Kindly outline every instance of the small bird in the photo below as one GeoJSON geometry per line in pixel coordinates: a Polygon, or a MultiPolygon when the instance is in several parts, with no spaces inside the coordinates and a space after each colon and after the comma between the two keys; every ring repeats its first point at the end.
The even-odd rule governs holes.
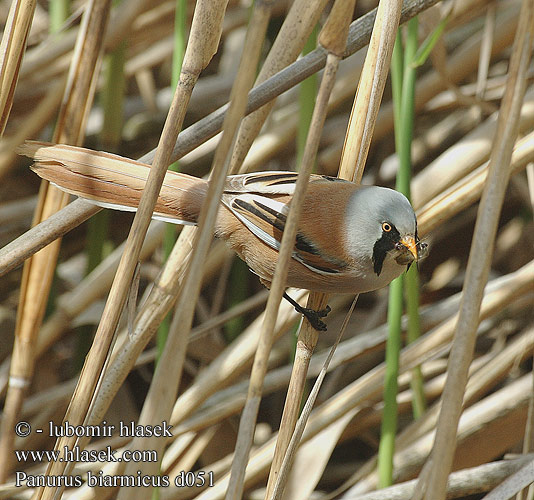
{"type": "MultiPolygon", "coordinates": [[[[426,253],[427,245],[419,240],[415,213],[407,198],[396,190],[374,186],[358,186],[342,179],[321,175],[312,175],[307,189],[286,285],[319,292],[363,293],[384,287],[426,253]]],[[[269,171],[228,176],[215,228],[215,236],[224,239],[268,288],[274,275],[282,236],[297,177],[295,172],[269,171]]],[[[71,146],[28,141],[18,151],[35,160],[32,170],[64,191],[88,200],[102,207],[131,211],[136,211],[150,169],[149,165],[115,155],[71,146]]],[[[154,218],[178,224],[196,224],[207,192],[208,181],[185,174],[167,171],[155,208],[154,218]]],[[[285,294],[285,296],[319,331],[327,328],[320,319],[330,310],[314,311],[301,307],[285,294]]]]}

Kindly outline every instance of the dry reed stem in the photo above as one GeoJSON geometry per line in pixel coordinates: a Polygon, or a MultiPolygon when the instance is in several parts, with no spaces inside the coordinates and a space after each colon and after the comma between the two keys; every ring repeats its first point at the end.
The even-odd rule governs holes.
{"type": "MultiPolygon", "coordinates": [[[[378,111],[386,81],[397,28],[399,24],[402,4],[382,1],[378,6],[374,27],[359,82],[349,123],[338,176],[360,183],[378,111]]],[[[294,382],[290,384],[286,401],[290,403],[284,409],[279,435],[280,442],[274,455],[271,477],[268,484],[266,498],[271,494],[289,442],[294,431],[310,357],[316,346],[318,335],[305,320],[299,333],[299,346],[295,363],[294,382]]],[[[333,82],[339,61],[338,55],[344,47],[344,40],[340,39],[334,43],[333,29],[344,35],[346,31],[342,23],[354,6],[348,3],[343,8],[348,9],[337,20],[326,26],[322,40],[329,45],[323,47],[330,53],[326,61],[331,61],[333,73],[331,81],[327,81],[327,95],[322,112],[326,113],[326,103],[333,86],[333,82]]],[[[316,307],[316,303],[325,304],[328,298],[325,294],[311,293],[308,302],[308,307],[316,307]]],[[[279,490],[283,490],[282,483],[279,490]]]]}
{"type": "MultiPolygon", "coordinates": [[[[299,171],[306,183],[313,167],[319,146],[319,142],[328,109],[328,104],[335,82],[340,59],[345,49],[350,19],[354,11],[355,1],[342,2],[338,0],[334,5],[328,19],[319,36],[319,42],[328,51],[327,62],[318,92],[302,159],[299,171]]],[[[274,486],[288,446],[295,429],[307,375],[308,366],[318,339],[318,334],[305,318],[300,328],[295,355],[295,359],[280,424],[277,442],[266,489],[265,498],[269,498],[273,491],[274,486]]],[[[290,259],[297,228],[295,224],[288,236],[287,247],[284,262],[288,263],[290,259]]],[[[300,215],[300,197],[291,205],[296,205],[294,218],[298,221],[300,215]]],[[[323,308],[324,304],[314,305],[316,311],[323,308]]],[[[305,186],[298,194],[305,195],[305,186]]],[[[279,489],[282,491],[286,483],[282,483],[279,489]]]]}
{"type": "MultiPolygon", "coordinates": [[[[465,407],[475,404],[478,397],[482,396],[501,381],[508,374],[509,370],[531,351],[534,339],[532,330],[528,330],[501,352],[484,362],[477,361],[477,366],[471,365],[470,378],[466,392],[465,407]]],[[[414,467],[420,467],[428,454],[430,441],[428,436],[432,436],[435,431],[435,426],[441,405],[439,400],[421,418],[407,426],[396,438],[394,459],[396,475],[396,480],[402,480],[406,477],[414,474],[414,467]],[[419,444],[424,442],[424,448],[419,444]]],[[[363,465],[351,479],[345,483],[343,489],[349,485],[358,482],[353,491],[361,491],[361,488],[372,489],[377,486],[376,457],[375,456],[363,465]]],[[[445,382],[442,376],[441,388],[441,390],[445,382]]]]}
{"type": "MultiPolygon", "coordinates": [[[[360,78],[348,127],[338,176],[359,183],[361,179],[387,76],[396,33],[401,15],[401,3],[391,3],[383,1],[379,4],[368,50],[360,78]]],[[[275,453],[266,495],[268,499],[272,491],[277,474],[294,430],[310,357],[315,347],[318,337],[306,320],[301,327],[294,373],[291,380],[286,401],[290,403],[284,410],[279,435],[279,444],[275,453]]],[[[327,301],[326,294],[311,293],[308,302],[308,307],[316,308],[319,303],[323,308],[327,301]]],[[[335,47],[325,46],[330,58],[340,50],[340,40],[335,47]]],[[[327,31],[322,39],[328,43],[327,31]]],[[[336,57],[334,60],[337,68],[338,61],[336,57]]]]}
{"type": "MultiPolygon", "coordinates": [[[[175,94],[162,134],[155,158],[132,225],[123,256],[122,257],[91,349],[88,356],[65,418],[75,425],[81,425],[87,417],[96,386],[101,378],[102,369],[107,362],[114,335],[128,292],[131,279],[138,260],[140,249],[149,224],[151,215],[169,162],[172,148],[182,124],[190,95],[200,72],[213,56],[213,39],[217,44],[219,32],[213,31],[208,35],[196,40],[196,53],[188,60],[184,60],[180,83],[175,94]],[[202,42],[206,42],[208,49],[203,51],[202,42]]],[[[50,475],[57,475],[65,472],[65,463],[54,462],[46,472],[50,475]]],[[[73,447],[78,440],[71,438],[60,438],[56,444],[57,449],[61,449],[65,446],[73,447]]],[[[56,489],[51,487],[45,489],[43,498],[52,498],[56,489]]]]}
{"type": "MultiPolygon", "coordinates": [[[[467,469],[460,470],[451,474],[447,485],[447,498],[458,498],[483,493],[498,485],[506,478],[518,470],[532,460],[532,456],[529,455],[518,458],[494,462],[467,469]]],[[[410,500],[414,492],[417,480],[412,480],[370,493],[354,496],[352,500],[410,500]]]]}
{"type": "MultiPolygon", "coordinates": [[[[24,398],[25,392],[33,374],[34,364],[34,348],[37,336],[44,314],[61,240],[56,240],[54,244],[43,250],[27,261],[24,267],[21,290],[17,314],[17,320],[7,396],[4,410],[5,417],[2,423],[2,434],[0,452],[0,474],[6,474],[11,468],[12,451],[14,435],[14,426],[24,398]]],[[[91,107],[101,50],[101,43],[107,19],[109,0],[91,3],[84,17],[69,73],[67,84],[54,135],[56,140],[77,144],[81,140],[85,125],[86,111],[91,107]]],[[[45,219],[65,206],[68,201],[68,195],[42,181],[39,200],[34,219],[35,223],[45,219]]]]}
{"type": "Polygon", "coordinates": [[[20,66],[26,46],[27,37],[29,32],[36,4],[36,0],[23,1],[19,0],[15,0],[11,4],[0,47],[0,53],[2,56],[0,63],[0,137],[2,137],[7,123],[13,102],[13,98],[19,75],[20,66]]]}
{"type": "MultiPolygon", "coordinates": [[[[168,336],[166,348],[161,356],[139,421],[146,424],[156,421],[162,415],[164,420],[170,415],[181,372],[181,363],[175,363],[174,355],[181,346],[185,358],[185,344],[182,339],[186,338],[193,319],[194,305],[200,291],[201,270],[206,257],[219,207],[219,201],[223,191],[229,163],[227,157],[234,141],[234,137],[245,110],[248,91],[253,83],[255,64],[248,65],[251,61],[257,61],[267,24],[268,10],[267,15],[257,18],[255,23],[251,25],[235,84],[232,90],[231,102],[223,127],[223,134],[213,163],[212,172],[205,204],[202,209],[199,221],[200,231],[193,244],[194,249],[190,265],[185,278],[184,289],[179,299],[176,316],[172,323],[183,327],[179,335],[168,336]],[[176,385],[170,387],[170,391],[161,389],[169,386],[169,379],[177,379],[176,385]]],[[[206,28],[220,34],[226,5],[224,1],[208,8],[208,4],[197,4],[199,15],[199,23],[197,27],[194,19],[190,39],[186,52],[186,59],[190,50],[193,55],[199,49],[191,45],[191,37],[196,36],[201,40],[201,28],[206,28]],[[200,16],[204,17],[201,22],[200,16]]],[[[155,449],[161,452],[165,441],[159,438],[135,439],[132,445],[134,449],[144,445],[151,449],[155,449]]],[[[213,54],[217,50],[218,36],[214,44],[208,48],[213,54]]],[[[154,470],[154,463],[152,467],[143,467],[149,472],[154,470]]],[[[132,470],[127,465],[126,473],[132,470]]]]}
{"type": "MultiPolygon", "coordinates": [[[[297,423],[295,425],[294,431],[289,442],[286,447],[282,462],[279,468],[278,475],[274,475],[274,482],[271,496],[268,488],[265,498],[276,500],[282,498],[297,451],[308,420],[329,367],[330,363],[338,345],[347,327],[348,323],[356,305],[358,294],[354,299],[345,317],[335,342],[329,351],[319,374],[307,399],[297,423]]],[[[353,415],[349,413],[344,418],[352,419],[353,415]]],[[[277,442],[277,448],[280,436],[280,430],[277,442]]]]}
{"type": "Polygon", "coordinates": [[[399,2],[380,2],[367,54],[350,117],[341,159],[339,174],[341,178],[349,179],[359,184],[361,180],[383,92],[387,78],[396,32],[399,25],[401,11],[399,2]]]}
{"type": "Polygon", "coordinates": [[[184,270],[188,264],[191,256],[191,246],[194,229],[185,227],[182,231],[178,242],[174,247],[160,275],[155,282],[150,294],[138,315],[132,334],[124,337],[122,342],[115,347],[109,367],[103,379],[101,387],[91,411],[89,421],[95,423],[101,421],[109,405],[138,357],[154,334],[161,321],[175,302],[178,290],[182,283],[184,270]]]}
{"type": "MultiPolygon", "coordinates": [[[[534,448],[534,424],[533,426],[534,418],[534,370],[531,372],[533,385],[531,391],[528,408],[527,420],[525,425],[525,429],[523,441],[522,451],[524,455],[531,453],[534,448]]],[[[530,485],[528,489],[521,492],[516,496],[516,500],[525,500],[525,498],[530,499],[534,493],[534,486],[530,485]]],[[[529,187],[533,187],[531,184],[532,180],[529,175],[528,179],[529,183],[529,187]]],[[[531,202],[534,202],[534,198],[531,191],[531,202]]],[[[533,349],[529,350],[532,354],[533,349]]]]}
{"type": "Polygon", "coordinates": [[[534,5],[528,1],[523,1],[518,28],[510,62],[509,77],[501,106],[496,135],[496,142],[491,154],[487,180],[480,204],[466,274],[463,299],[461,304],[455,338],[451,352],[447,380],[443,396],[444,403],[440,413],[434,446],[429,460],[421,473],[416,491],[416,498],[440,499],[445,497],[447,478],[452,464],[455,447],[457,426],[459,421],[469,365],[472,360],[476,330],[479,322],[478,314],[483,295],[483,288],[487,280],[499,216],[509,176],[509,166],[515,141],[518,131],[518,120],[526,85],[525,74],[529,64],[534,36],[534,5]]]}
{"type": "MultiPolygon", "coordinates": [[[[378,6],[370,41],[358,85],[343,147],[338,177],[351,180],[358,184],[361,180],[382,97],[388,73],[394,42],[400,19],[402,3],[381,1],[378,6]]],[[[318,337],[312,334],[310,325],[304,323],[305,330],[302,335],[302,340],[306,347],[306,351],[313,352],[318,337]]],[[[308,308],[317,303],[326,303],[327,299],[326,294],[311,293],[308,302],[308,308]]]]}
{"type": "MultiPolygon", "coordinates": [[[[228,499],[241,498],[243,490],[243,478],[249,453],[252,443],[253,435],[269,354],[275,338],[276,319],[283,291],[293,246],[291,237],[295,238],[299,204],[297,203],[289,212],[279,254],[277,268],[272,283],[265,311],[265,316],[255,357],[250,378],[249,389],[239,428],[231,470],[231,478],[226,495],[228,499]]],[[[248,92],[253,83],[254,73],[243,71],[247,67],[254,67],[259,58],[261,45],[266,32],[272,2],[259,2],[255,7],[247,35],[254,43],[245,43],[245,47],[250,46],[248,55],[244,52],[240,69],[243,73],[245,85],[241,88],[233,87],[237,92],[248,92]]],[[[299,175],[295,196],[303,198],[307,184],[307,178],[299,175]]],[[[245,109],[247,101],[246,96],[239,108],[239,121],[245,114],[245,109]]],[[[238,131],[237,127],[231,129],[233,141],[234,133],[238,131]]],[[[238,139],[236,135],[234,146],[233,155],[238,139]]],[[[232,169],[231,159],[228,166],[232,169]]]]}
{"type": "MultiPolygon", "coordinates": [[[[479,60],[477,76],[476,92],[475,94],[477,99],[483,100],[488,81],[488,76],[491,59],[491,48],[493,44],[493,39],[495,31],[496,19],[496,4],[489,4],[486,14],[479,60]]],[[[480,112],[483,110],[479,108],[478,111],[480,112]]]]}
{"type": "MultiPolygon", "coordinates": [[[[377,396],[381,392],[384,378],[385,366],[381,364],[346,387],[316,409],[312,414],[302,440],[306,441],[353,409],[365,405],[368,398],[377,396]]],[[[511,274],[498,289],[487,294],[484,298],[481,313],[481,320],[497,314],[524,294],[530,293],[532,281],[534,277],[534,261],[518,271],[511,274]]],[[[451,341],[457,318],[453,317],[417,341],[404,348],[401,354],[401,362],[400,371],[403,373],[418,365],[445,347],[451,341]]],[[[255,482],[266,475],[271,462],[276,437],[272,437],[267,443],[251,454],[245,478],[245,485],[255,482]]],[[[223,498],[229,475],[225,475],[212,488],[199,495],[195,500],[219,500],[223,498]]]]}

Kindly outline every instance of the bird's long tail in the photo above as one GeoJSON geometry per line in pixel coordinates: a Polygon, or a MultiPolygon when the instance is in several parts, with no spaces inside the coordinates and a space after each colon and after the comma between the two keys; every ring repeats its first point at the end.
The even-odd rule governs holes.
{"type": "MultiPolygon", "coordinates": [[[[84,148],[33,141],[28,141],[19,148],[18,152],[35,160],[32,170],[64,191],[81,197],[102,207],[131,211],[136,210],[150,170],[150,166],[136,161],[108,153],[95,151],[84,148]]],[[[184,174],[168,171],[165,176],[164,182],[154,210],[154,218],[180,224],[196,224],[207,189],[207,184],[205,180],[184,174]]]]}

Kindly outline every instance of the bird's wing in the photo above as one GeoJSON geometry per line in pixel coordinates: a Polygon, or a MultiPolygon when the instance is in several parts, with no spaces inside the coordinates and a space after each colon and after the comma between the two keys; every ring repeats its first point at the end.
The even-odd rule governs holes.
{"type": "MultiPolygon", "coordinates": [[[[285,228],[289,206],[297,175],[290,172],[266,172],[257,174],[250,174],[230,177],[224,192],[222,200],[226,207],[258,238],[273,249],[279,250],[283,232],[285,228]]],[[[325,255],[309,237],[299,228],[297,234],[293,257],[312,271],[324,275],[330,275],[338,273],[345,267],[345,263],[325,255]]],[[[314,174],[310,180],[311,183],[339,181],[335,178],[328,178],[314,174]]]]}

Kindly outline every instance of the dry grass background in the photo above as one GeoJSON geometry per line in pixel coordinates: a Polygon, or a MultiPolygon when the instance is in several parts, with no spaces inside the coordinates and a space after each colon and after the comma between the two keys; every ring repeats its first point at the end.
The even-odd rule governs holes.
{"type": "MultiPolygon", "coordinates": [[[[283,84],[292,87],[275,102],[248,155],[238,142],[230,168],[246,170],[294,169],[298,87],[303,71],[319,71],[327,54],[321,48],[302,63],[291,64],[301,51],[294,30],[273,42],[289,10],[289,2],[257,2],[259,17],[249,21],[250,8],[239,2],[197,2],[198,27],[186,61],[188,71],[166,124],[172,97],[169,88],[175,1],[137,1],[113,8],[105,1],[83,2],[92,16],[75,17],[60,36],[49,37],[47,3],[0,1],[0,17],[4,27],[0,94],[2,138],[0,144],[0,390],[4,404],[0,453],[0,498],[53,498],[53,488],[42,490],[13,486],[14,470],[43,476],[48,462],[16,461],[11,450],[46,450],[56,445],[46,432],[19,439],[13,432],[14,423],[27,420],[35,429],[70,416],[69,422],[159,422],[165,414],[173,426],[173,439],[131,442],[118,436],[77,443],[92,450],[157,449],[161,464],[135,463],[130,471],[114,463],[54,463],[50,474],[135,474],[176,476],[181,471],[213,473],[213,487],[168,487],[159,489],[160,499],[217,499],[225,497],[231,468],[246,464],[244,498],[263,498],[291,373],[297,315],[286,303],[270,305],[264,324],[266,292],[220,242],[209,243],[209,214],[201,237],[187,229],[165,265],[162,255],[163,224],[153,222],[141,247],[150,212],[149,197],[129,239],[123,244],[132,223],[131,215],[112,213],[109,238],[116,248],[85,278],[85,220],[96,211],[79,200],[30,233],[29,226],[64,206],[68,199],[43,186],[38,200],[39,181],[15,148],[29,137],[104,149],[100,100],[102,54],[126,39],[124,122],[118,153],[154,164],[155,180],[147,190],[155,197],[158,176],[178,156],[182,170],[201,176],[214,166],[214,178],[223,180],[234,129],[245,106],[246,89],[259,57],[260,77],[267,84],[253,92],[256,107],[275,98],[283,84]],[[240,448],[242,462],[232,459],[259,335],[269,359],[258,379],[264,395],[256,400],[258,420],[243,418],[253,432],[250,456],[240,448]],[[171,346],[155,372],[154,331],[179,294],[171,329],[171,346]],[[141,261],[137,319],[129,336],[121,311],[137,261],[141,261]],[[234,82],[240,81],[231,119],[225,119],[219,151],[214,136],[223,123],[218,108],[227,102],[234,82]],[[59,246],[40,253],[22,273],[21,261],[69,229],[59,246]],[[98,330],[77,390],[84,338],[98,330]],[[258,22],[251,38],[259,46],[244,42],[247,23],[258,22]],[[247,47],[247,64],[237,71],[242,47],[247,47]],[[11,5],[18,7],[15,24],[7,18],[11,5]],[[26,25],[31,28],[23,51],[26,25]],[[187,261],[194,270],[184,276],[187,261]],[[267,80],[287,65],[290,69],[267,80]]],[[[447,498],[481,498],[509,477],[509,494],[495,489],[491,498],[509,498],[534,479],[532,418],[533,398],[534,204],[534,66],[525,54],[524,100],[517,89],[520,114],[501,118],[514,106],[504,97],[514,54],[532,49],[532,6],[520,0],[444,2],[408,1],[402,20],[420,11],[421,39],[447,14],[446,32],[417,78],[412,196],[422,234],[430,243],[430,256],[420,264],[423,338],[402,350],[399,403],[400,421],[394,462],[396,487],[377,491],[376,456],[381,419],[387,289],[361,296],[330,366],[285,487],[285,499],[331,498],[410,499],[417,479],[432,447],[440,412],[448,361],[462,295],[478,285],[466,265],[488,164],[511,172],[490,257],[489,277],[478,318],[476,305],[472,311],[474,354],[467,384],[450,388],[455,398],[463,403],[447,498]],[[414,422],[411,411],[410,368],[421,365],[429,410],[414,422]],[[511,146],[515,143],[511,160],[497,163],[511,146]],[[524,35],[527,47],[512,44],[524,35]]],[[[340,62],[317,152],[317,171],[337,175],[349,117],[365,54],[355,50],[367,44],[373,25],[367,15],[377,2],[357,1],[347,51],[353,54],[340,62]]],[[[396,169],[389,81],[364,72],[359,95],[372,83],[386,86],[375,123],[361,133],[364,164],[366,137],[372,138],[362,182],[392,185],[396,169]]],[[[335,339],[351,298],[333,295],[327,333],[299,342],[299,348],[315,347],[307,373],[310,387],[335,339]]],[[[149,498],[150,489],[80,487],[65,489],[63,498],[149,498]]],[[[326,22],[331,2],[304,2],[301,21],[289,27],[326,22]]],[[[321,39],[331,62],[342,52],[339,39],[321,39]]],[[[454,443],[438,444],[434,457],[454,452],[454,443]]],[[[441,498],[431,476],[425,499],[441,498]]],[[[289,402],[298,407],[301,401],[292,391],[289,402]]],[[[188,25],[195,5],[189,2],[188,25]]]]}

